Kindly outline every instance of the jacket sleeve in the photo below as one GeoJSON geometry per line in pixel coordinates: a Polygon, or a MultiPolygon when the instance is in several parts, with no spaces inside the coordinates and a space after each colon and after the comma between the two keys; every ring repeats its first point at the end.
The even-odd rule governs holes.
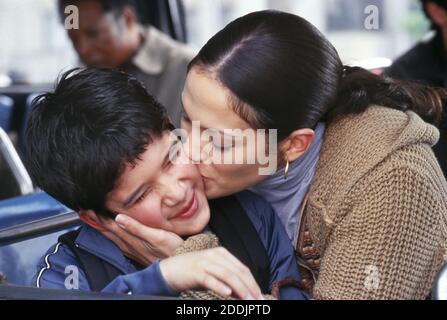
{"type": "Polygon", "coordinates": [[[156,296],[166,296],[173,297],[179,295],[169,287],[162,275],[159,265],[159,260],[156,261],[148,267],[138,272],[120,276],[115,279],[101,291],[103,292],[114,293],[136,294],[140,294],[156,296]]]}
{"type": "Polygon", "coordinates": [[[447,214],[440,198],[442,193],[430,179],[408,168],[395,168],[380,176],[376,176],[373,182],[361,188],[351,196],[347,209],[347,213],[330,233],[322,259],[319,277],[313,291],[314,298],[319,299],[425,299],[430,290],[437,267],[442,263],[443,250],[440,246],[442,234],[440,227],[442,216],[447,214]]]}
{"type": "Polygon", "coordinates": [[[91,291],[85,274],[79,266],[75,256],[69,248],[61,243],[58,243],[50,248],[44,256],[42,257],[37,266],[37,272],[33,278],[32,285],[39,288],[60,289],[78,289],[84,291],[91,291]]]}
{"type": "MultiPolygon", "coordinates": [[[[76,289],[84,291],[91,291],[88,281],[85,274],[78,264],[76,258],[69,248],[59,243],[50,249],[38,264],[38,270],[33,279],[33,285],[42,288],[65,289],[76,289]]],[[[159,261],[140,271],[120,276],[115,279],[104,288],[102,292],[112,293],[133,294],[140,294],[158,296],[175,296],[179,295],[170,288],[162,276],[159,265],[159,261]]]]}
{"type": "Polygon", "coordinates": [[[294,254],[294,250],[286,231],[277,215],[271,205],[262,198],[252,193],[244,195],[245,201],[241,201],[249,217],[258,233],[263,244],[266,249],[270,262],[270,289],[279,285],[279,299],[302,300],[310,298],[295,285],[281,285],[288,280],[292,283],[296,283],[301,280],[294,254]]]}

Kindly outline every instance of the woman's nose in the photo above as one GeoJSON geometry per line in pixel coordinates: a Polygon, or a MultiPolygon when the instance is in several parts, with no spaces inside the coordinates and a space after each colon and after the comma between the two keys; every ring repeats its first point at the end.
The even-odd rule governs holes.
{"type": "Polygon", "coordinates": [[[184,146],[185,155],[194,163],[200,163],[201,157],[201,144],[200,137],[198,140],[196,137],[195,139],[193,135],[189,134],[186,139],[184,146]]]}

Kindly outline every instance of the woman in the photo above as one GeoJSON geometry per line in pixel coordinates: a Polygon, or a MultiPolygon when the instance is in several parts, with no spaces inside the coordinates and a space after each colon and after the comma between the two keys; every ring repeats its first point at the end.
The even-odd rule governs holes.
{"type": "MultiPolygon", "coordinates": [[[[445,260],[447,231],[447,184],[431,149],[439,137],[439,132],[431,123],[436,124],[441,116],[443,92],[414,85],[401,84],[372,74],[363,69],[343,66],[336,50],[316,28],[299,16],[275,11],[262,11],[249,14],[232,22],[208,41],[190,64],[182,99],[185,113],[182,126],[189,131],[193,121],[199,121],[202,128],[277,129],[278,142],[277,155],[280,167],[275,174],[268,176],[259,175],[260,162],[253,164],[198,164],[209,198],[216,198],[250,188],[268,200],[273,206],[281,219],[296,250],[298,262],[308,279],[305,283],[316,299],[422,299],[428,296],[434,276],[445,260]]],[[[174,247],[171,235],[139,226],[121,215],[119,219],[129,233],[121,232],[124,239],[138,249],[141,255],[162,257],[170,254],[174,247]],[[138,239],[148,241],[145,246],[138,239]]],[[[232,146],[219,146],[224,154],[232,146]]]]}

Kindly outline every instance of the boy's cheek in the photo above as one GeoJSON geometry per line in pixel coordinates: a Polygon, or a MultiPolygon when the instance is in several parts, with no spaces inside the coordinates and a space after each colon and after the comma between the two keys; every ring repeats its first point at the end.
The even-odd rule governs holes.
{"type": "Polygon", "coordinates": [[[131,217],[135,219],[139,222],[149,227],[156,228],[163,228],[166,222],[166,220],[162,215],[158,213],[153,213],[156,211],[142,208],[141,209],[135,212],[127,214],[131,217]]]}

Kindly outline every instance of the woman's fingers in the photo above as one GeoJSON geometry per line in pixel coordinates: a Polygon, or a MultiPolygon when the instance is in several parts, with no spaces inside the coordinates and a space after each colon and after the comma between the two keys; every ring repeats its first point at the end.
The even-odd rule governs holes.
{"type": "Polygon", "coordinates": [[[250,291],[250,295],[256,299],[263,299],[262,293],[254,277],[248,267],[245,266],[245,265],[226,249],[221,247],[214,250],[214,254],[218,255],[222,260],[229,264],[236,274],[242,279],[244,283],[250,291]]]}
{"type": "Polygon", "coordinates": [[[238,274],[245,280],[245,283],[248,287],[253,297],[257,299],[263,299],[262,293],[256,281],[249,268],[246,266],[238,259],[226,249],[222,247],[223,253],[223,258],[227,260],[228,262],[232,264],[235,269],[238,270],[238,274]]]}
{"type": "Polygon", "coordinates": [[[152,254],[161,258],[164,258],[172,255],[176,248],[183,243],[183,239],[174,233],[159,229],[148,227],[131,218],[131,217],[120,214],[116,218],[115,220],[118,225],[132,235],[146,242],[147,250],[151,251],[152,254]]]}
{"type": "Polygon", "coordinates": [[[117,231],[111,231],[112,228],[110,226],[108,232],[107,237],[115,243],[120,248],[124,255],[131,259],[140,263],[141,265],[146,266],[156,261],[159,257],[152,255],[147,249],[142,240],[135,237],[130,234],[126,234],[126,231],[117,226],[116,227],[117,231]],[[124,237],[127,240],[123,240],[124,237]]]}
{"type": "MultiPolygon", "coordinates": [[[[241,299],[246,299],[251,300],[255,299],[247,285],[244,280],[241,276],[235,273],[238,272],[231,267],[233,266],[226,266],[221,263],[216,263],[209,266],[207,270],[207,273],[218,281],[231,288],[232,294],[233,295],[241,299]]],[[[208,287],[207,283],[203,283],[202,286],[208,287]]]]}
{"type": "Polygon", "coordinates": [[[155,254],[153,249],[143,240],[130,233],[126,230],[121,227],[113,220],[108,220],[104,225],[108,232],[108,238],[112,239],[120,248],[124,253],[128,257],[138,262],[143,265],[148,265],[154,262],[160,258],[164,258],[164,256],[159,256],[155,254]]]}
{"type": "Polygon", "coordinates": [[[222,297],[227,298],[232,294],[232,289],[223,282],[211,275],[206,275],[206,276],[203,281],[203,287],[216,293],[222,297]]]}
{"type": "Polygon", "coordinates": [[[225,248],[220,247],[220,248],[211,249],[208,254],[211,254],[210,260],[214,262],[208,269],[213,275],[233,289],[233,293],[242,299],[262,299],[261,291],[256,281],[247,267],[246,267],[225,248]]]}

